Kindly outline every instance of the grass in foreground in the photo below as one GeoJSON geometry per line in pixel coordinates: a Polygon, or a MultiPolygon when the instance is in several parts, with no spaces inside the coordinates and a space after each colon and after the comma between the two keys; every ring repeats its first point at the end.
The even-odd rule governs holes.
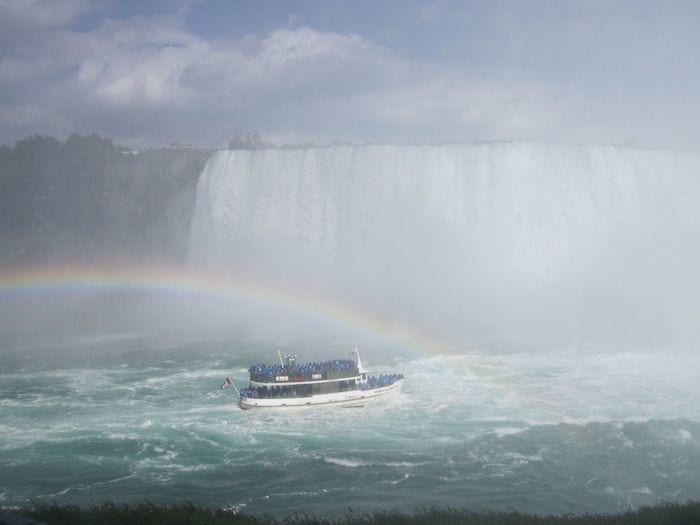
{"type": "Polygon", "coordinates": [[[377,511],[371,514],[355,514],[350,511],[341,517],[327,518],[297,514],[278,520],[271,517],[243,513],[228,509],[207,508],[188,503],[173,505],[158,505],[146,502],[133,505],[109,503],[83,508],[74,505],[40,504],[21,510],[20,514],[50,525],[369,525],[551,525],[559,524],[576,525],[700,525],[700,501],[691,500],[685,503],[663,503],[615,514],[597,514],[545,516],[508,511],[486,511],[474,512],[466,510],[432,508],[417,510],[410,514],[393,511],[377,511]]]}

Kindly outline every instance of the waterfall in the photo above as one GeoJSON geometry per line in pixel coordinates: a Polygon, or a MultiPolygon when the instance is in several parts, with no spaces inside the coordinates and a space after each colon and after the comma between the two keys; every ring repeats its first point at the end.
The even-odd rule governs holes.
{"type": "Polygon", "coordinates": [[[483,143],[427,146],[385,145],[222,151],[210,158],[199,180],[189,248],[189,264],[201,269],[255,270],[274,279],[290,280],[403,318],[451,330],[520,333],[594,333],[676,335],[694,323],[686,322],[689,308],[697,308],[700,218],[700,155],[599,146],[580,146],[525,143],[483,143]]]}

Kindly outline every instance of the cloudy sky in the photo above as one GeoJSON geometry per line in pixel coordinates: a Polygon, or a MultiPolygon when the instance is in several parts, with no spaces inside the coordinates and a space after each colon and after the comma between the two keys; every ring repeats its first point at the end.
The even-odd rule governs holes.
{"type": "Polygon", "coordinates": [[[626,143],[665,148],[697,149],[700,139],[700,1],[593,0],[511,1],[491,0],[211,0],[116,1],[112,0],[0,0],[0,143],[10,144],[32,132],[64,137],[72,132],[96,132],[130,145],[159,145],[175,141],[220,147],[236,134],[255,132],[276,143],[341,140],[357,142],[455,142],[489,140],[526,140],[583,143],[626,143]]]}

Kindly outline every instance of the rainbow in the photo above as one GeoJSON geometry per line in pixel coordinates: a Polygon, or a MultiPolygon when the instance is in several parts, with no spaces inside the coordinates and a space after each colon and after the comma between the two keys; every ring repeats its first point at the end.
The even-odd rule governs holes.
{"type": "Polygon", "coordinates": [[[312,316],[335,324],[391,340],[423,353],[439,354],[452,353],[452,348],[450,344],[406,325],[387,318],[376,312],[369,312],[356,306],[340,302],[328,296],[274,282],[250,273],[237,272],[233,274],[204,273],[171,266],[152,266],[124,267],[92,266],[73,264],[62,264],[19,268],[0,269],[0,300],[7,301],[18,296],[63,292],[100,291],[108,290],[158,292],[169,294],[187,294],[226,299],[230,298],[275,306],[312,316]]]}

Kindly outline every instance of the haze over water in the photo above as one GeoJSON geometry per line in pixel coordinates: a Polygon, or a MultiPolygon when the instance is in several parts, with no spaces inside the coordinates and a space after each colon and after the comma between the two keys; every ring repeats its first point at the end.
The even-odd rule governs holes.
{"type": "MultiPolygon", "coordinates": [[[[183,294],[174,282],[172,292],[147,289],[121,299],[139,313],[117,330],[102,322],[76,336],[68,331],[5,336],[0,387],[0,475],[0,504],[19,505],[32,500],[95,503],[108,499],[119,501],[193,502],[284,515],[295,511],[328,514],[390,507],[407,510],[431,505],[563,513],[613,511],[641,504],[696,497],[700,491],[700,427],[696,314],[698,310],[697,247],[700,160],[696,155],[617,148],[514,143],[437,146],[372,146],[221,152],[211,158],[199,180],[191,229],[190,272],[252,277],[280,293],[183,294]],[[277,346],[307,361],[346,356],[356,344],[372,373],[401,372],[406,376],[404,392],[359,409],[243,412],[236,407],[234,391],[218,388],[226,374],[244,385],[248,366],[259,361],[275,362],[277,346]]],[[[49,307],[64,308],[85,296],[71,290],[39,296],[49,307]]]]}

